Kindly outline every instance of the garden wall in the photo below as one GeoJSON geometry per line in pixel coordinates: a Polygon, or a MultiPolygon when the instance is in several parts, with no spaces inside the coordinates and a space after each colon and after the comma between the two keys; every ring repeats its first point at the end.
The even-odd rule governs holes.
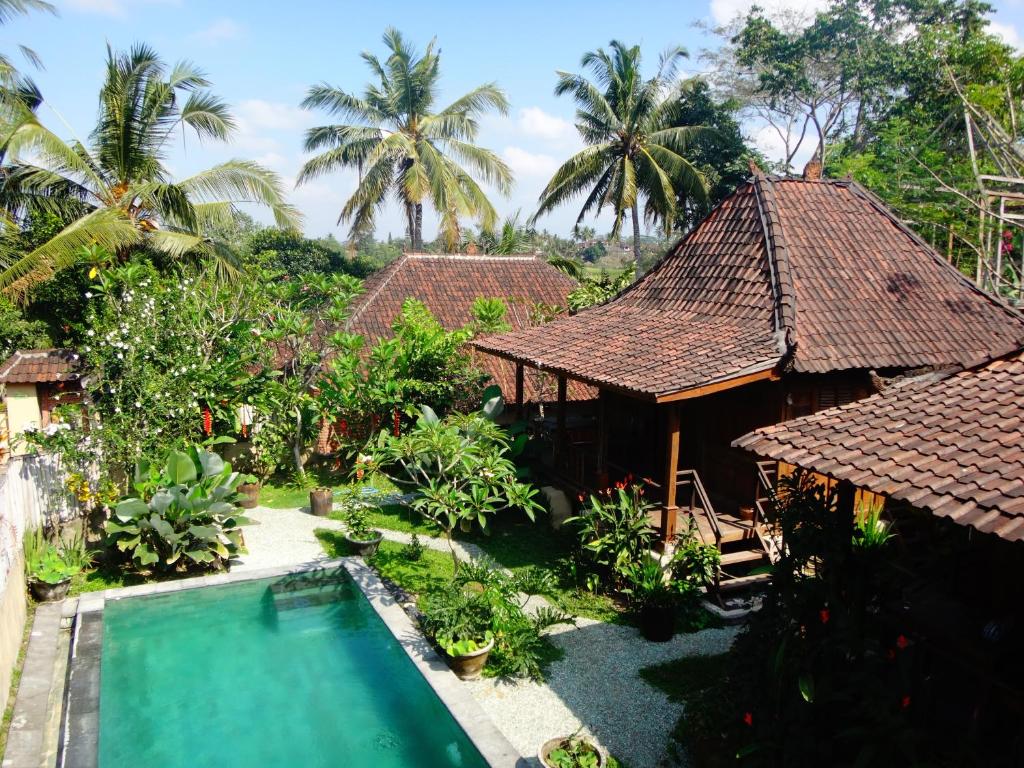
{"type": "Polygon", "coordinates": [[[66,519],[77,513],[76,504],[66,491],[57,457],[38,455],[11,457],[7,463],[0,466],[0,712],[4,708],[9,690],[11,676],[22,640],[26,613],[26,589],[22,553],[24,532],[51,518],[66,519]]]}

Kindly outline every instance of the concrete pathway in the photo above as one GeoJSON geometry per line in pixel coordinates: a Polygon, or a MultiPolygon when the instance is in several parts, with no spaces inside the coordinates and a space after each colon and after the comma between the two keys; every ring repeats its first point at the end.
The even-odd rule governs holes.
{"type": "MultiPolygon", "coordinates": [[[[575,627],[555,627],[551,632],[552,641],[565,652],[562,659],[551,664],[545,683],[483,679],[464,683],[506,738],[535,765],[540,765],[534,758],[541,743],[554,736],[571,734],[582,728],[631,768],[654,768],[671,765],[663,760],[672,730],[684,708],[639,678],[639,669],[687,656],[710,655],[727,651],[736,633],[733,627],[675,636],[669,643],[651,643],[643,639],[636,629],[580,618],[575,627]]],[[[272,509],[259,507],[249,515],[261,524],[245,530],[248,554],[233,569],[242,570],[300,563],[327,558],[313,532],[318,528],[344,530],[341,522],[313,516],[300,509],[272,509]]],[[[469,558],[484,554],[474,544],[456,542],[460,557],[469,558]]],[[[441,539],[419,536],[424,547],[448,552],[447,543],[441,539]]],[[[412,536],[403,532],[383,531],[387,540],[407,543],[412,536]]]]}

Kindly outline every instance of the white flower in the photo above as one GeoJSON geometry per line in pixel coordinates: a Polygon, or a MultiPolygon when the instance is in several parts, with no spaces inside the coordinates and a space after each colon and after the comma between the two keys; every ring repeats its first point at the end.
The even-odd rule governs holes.
{"type": "Polygon", "coordinates": [[[135,403],[135,407],[138,409],[139,409],[143,406],[142,405],[140,401],[136,401],[135,403]]]}
{"type": "Polygon", "coordinates": [[[87,332],[87,336],[92,337],[95,335],[95,331],[93,329],[89,329],[87,332]]]}
{"type": "Polygon", "coordinates": [[[86,299],[91,299],[93,296],[92,292],[88,291],[86,291],[84,295],[86,299]]]}

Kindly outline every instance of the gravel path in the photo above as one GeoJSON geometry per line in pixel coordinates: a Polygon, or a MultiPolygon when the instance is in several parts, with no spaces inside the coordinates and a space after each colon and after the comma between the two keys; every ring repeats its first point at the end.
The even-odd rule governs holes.
{"type": "MultiPolygon", "coordinates": [[[[581,727],[631,768],[657,768],[668,763],[662,762],[672,729],[684,709],[638,677],[641,668],[688,656],[716,654],[727,650],[735,634],[734,627],[678,636],[668,643],[645,642],[636,629],[580,618],[575,627],[556,627],[551,633],[552,641],[565,652],[562,659],[552,664],[544,684],[527,681],[504,682],[490,678],[464,683],[500,730],[524,756],[534,756],[542,742],[557,735],[569,735],[581,727]]],[[[233,567],[238,571],[314,561],[327,558],[313,532],[318,528],[343,530],[341,522],[313,516],[299,509],[273,509],[257,507],[249,515],[261,524],[245,530],[249,554],[233,567]]],[[[461,558],[476,557],[483,553],[474,544],[456,543],[461,558]]],[[[420,536],[423,546],[448,552],[446,541],[420,536]]],[[[386,539],[407,544],[411,535],[394,531],[383,531],[386,539]]],[[[531,765],[539,766],[539,761],[531,757],[531,765]]]]}

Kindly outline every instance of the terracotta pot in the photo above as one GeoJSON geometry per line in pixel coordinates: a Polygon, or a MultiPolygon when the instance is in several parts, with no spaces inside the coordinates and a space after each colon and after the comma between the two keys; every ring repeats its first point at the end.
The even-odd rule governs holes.
{"type": "Polygon", "coordinates": [[[446,654],[449,666],[460,680],[473,680],[479,678],[495,642],[492,638],[485,647],[472,653],[458,656],[451,656],[446,654]]]}
{"type": "Polygon", "coordinates": [[[30,589],[34,598],[40,602],[47,602],[63,600],[66,596],[70,587],[71,579],[69,578],[56,583],[50,583],[35,579],[30,580],[30,589]]]}
{"type": "MultiPolygon", "coordinates": [[[[541,764],[546,768],[556,768],[548,759],[549,754],[562,746],[565,742],[569,741],[572,737],[558,737],[544,742],[541,746],[538,754],[541,764]]],[[[605,758],[603,753],[588,740],[584,740],[591,751],[597,755],[599,768],[604,768],[605,764],[605,758]]]]}
{"type": "Polygon", "coordinates": [[[740,519],[744,521],[751,522],[754,520],[754,507],[750,506],[741,506],[738,511],[740,519]]]}
{"type": "Polygon", "coordinates": [[[310,491],[310,508],[313,515],[321,517],[327,517],[333,509],[333,493],[331,489],[327,488],[316,488],[310,491]]]}
{"type": "Polygon", "coordinates": [[[379,532],[375,532],[376,538],[366,540],[356,539],[346,534],[345,539],[356,554],[362,557],[372,557],[376,552],[384,536],[379,532]]]}
{"type": "Polygon", "coordinates": [[[239,485],[237,489],[239,496],[238,505],[242,508],[247,509],[251,509],[258,506],[259,500],[260,485],[257,483],[244,483],[239,485]]]}
{"type": "Polygon", "coordinates": [[[672,606],[648,604],[642,607],[639,616],[640,631],[644,638],[652,642],[667,642],[675,635],[676,609],[672,606]]]}

